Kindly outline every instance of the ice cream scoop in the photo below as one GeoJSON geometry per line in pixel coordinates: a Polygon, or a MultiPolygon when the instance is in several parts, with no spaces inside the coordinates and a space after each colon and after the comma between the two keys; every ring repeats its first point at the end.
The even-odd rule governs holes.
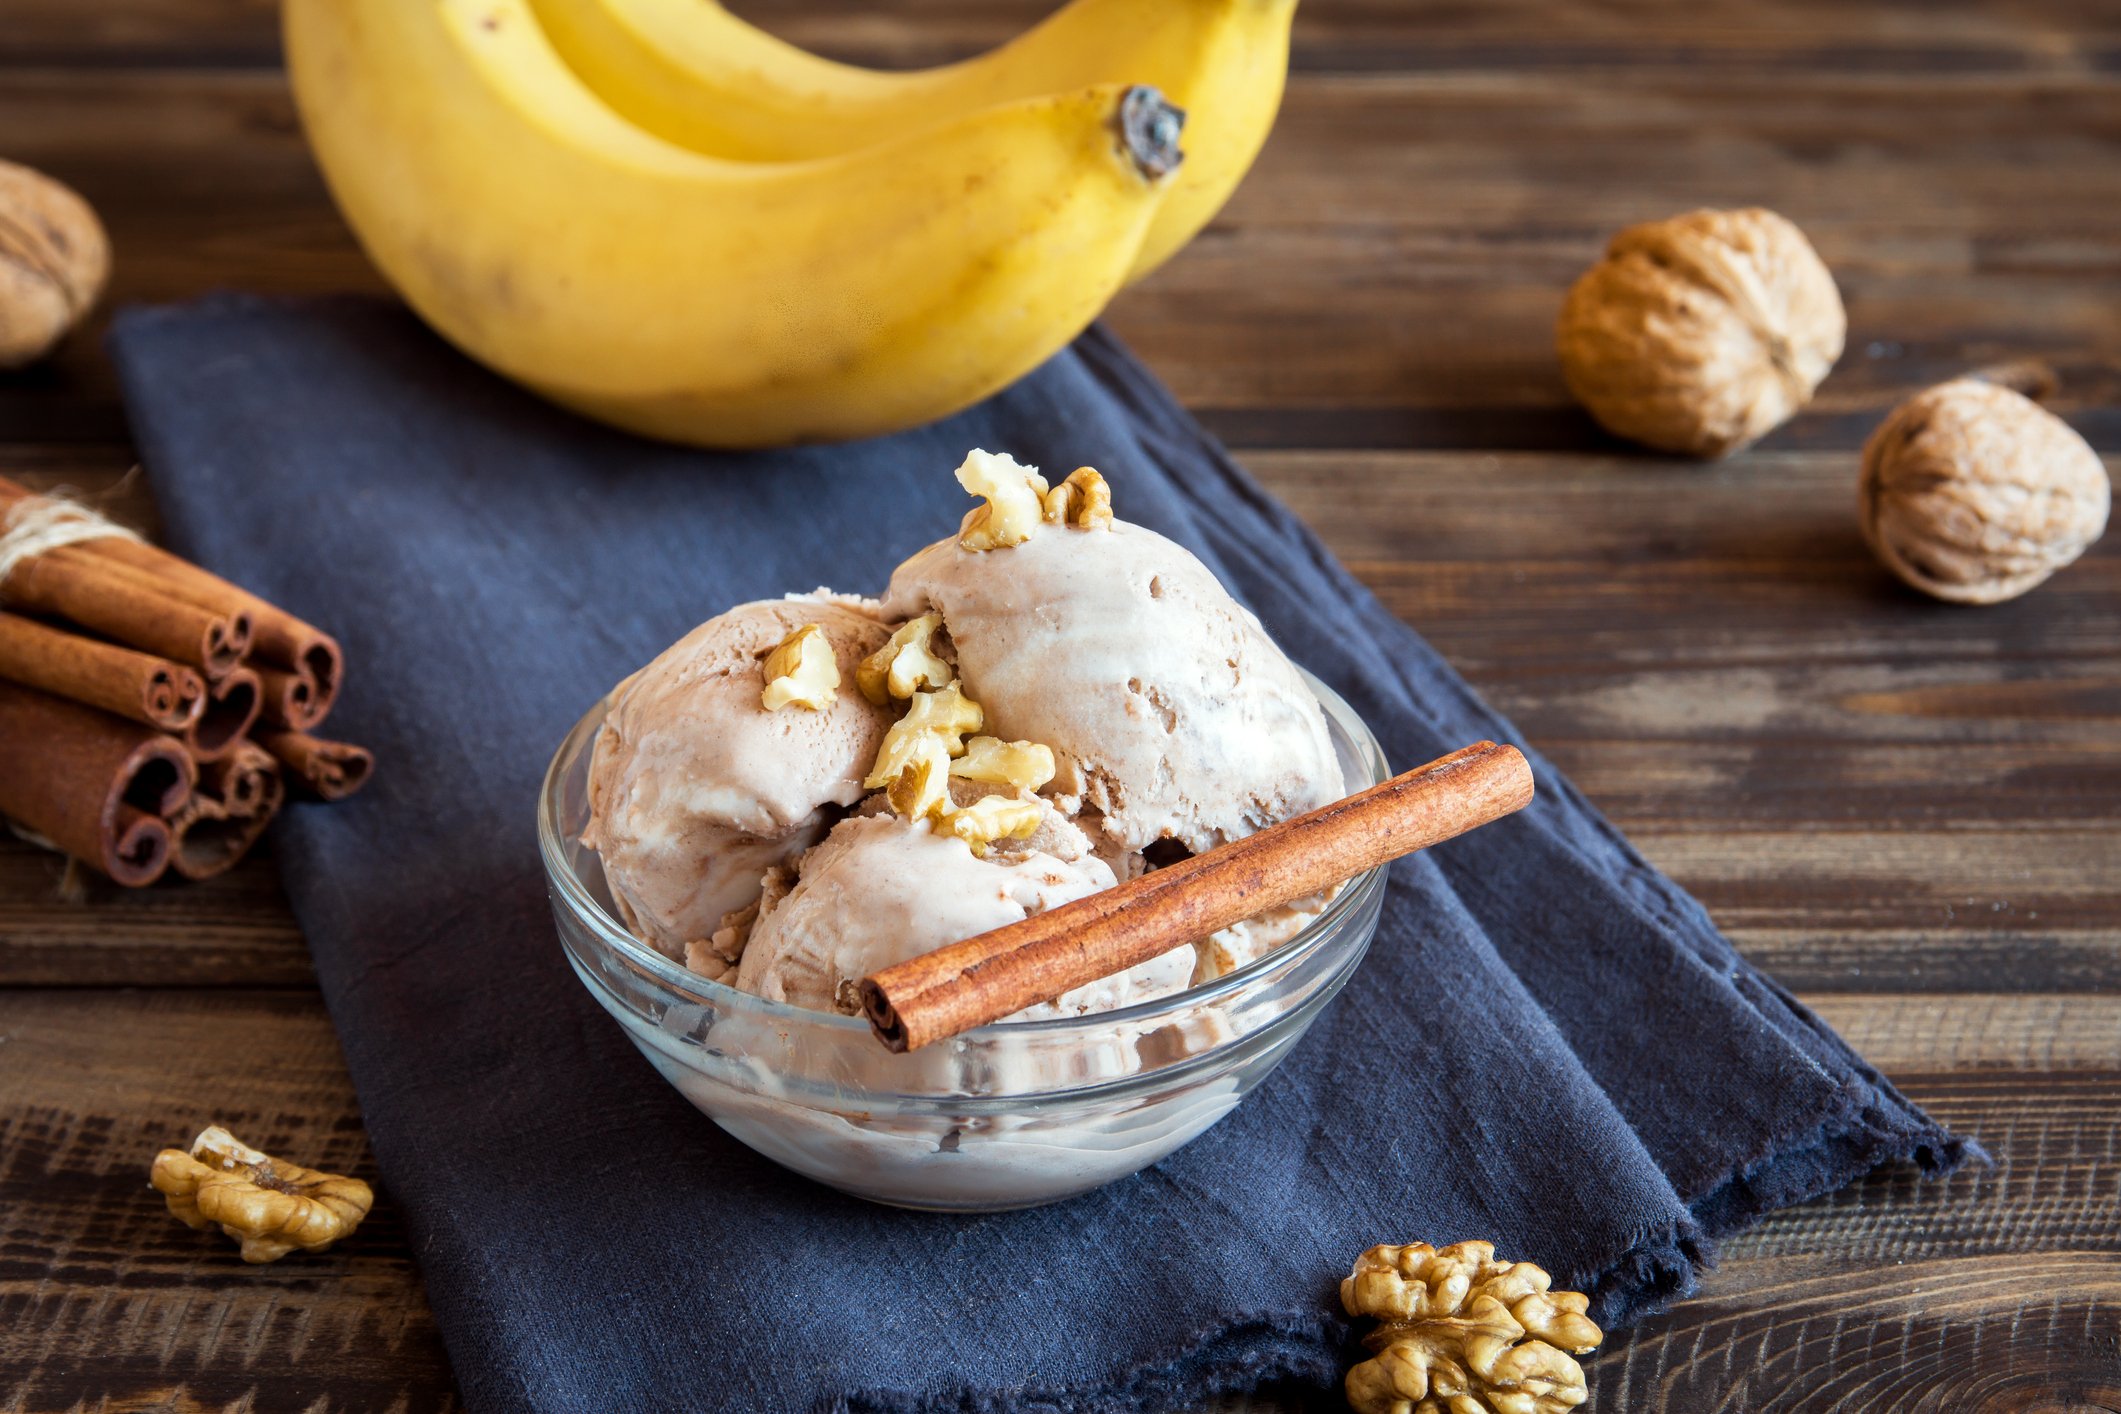
{"type": "Polygon", "coordinates": [[[582,841],[597,852],[621,918],[637,935],[675,958],[713,933],[725,915],[757,900],[764,871],[793,860],[826,833],[831,807],[851,806],[865,794],[861,782],[895,713],[873,705],[854,687],[856,667],[888,638],[889,627],[860,604],[820,594],[744,604],[702,624],[621,685],[594,748],[589,777],[591,818],[582,841]],[[764,708],[762,661],[805,624],[818,626],[831,648],[842,683],[828,707],[764,708]]]}
{"type": "MultiPolygon", "coordinates": [[[[800,876],[792,889],[762,909],[742,953],[736,984],[742,991],[812,1009],[852,1013],[860,1009],[856,982],[876,970],[1113,886],[1112,871],[1090,851],[1084,835],[1048,809],[1049,818],[1033,839],[977,857],[963,842],[927,821],[882,814],[845,819],[801,860],[800,876]]],[[[1146,962],[1005,1018],[1013,1021],[1088,1014],[1167,996],[1187,987],[1195,965],[1192,947],[1182,945],[1146,962]]]]}
{"type": "Polygon", "coordinates": [[[955,535],[918,552],[897,569],[882,602],[890,618],[940,613],[967,694],[983,706],[992,733],[1044,743],[1055,753],[1057,772],[1048,793],[1069,814],[1095,812],[1097,827],[1126,850],[1138,851],[1169,838],[1198,853],[1342,797],[1344,785],[1322,711],[1292,663],[1199,560],[1179,545],[1141,526],[1117,520],[1091,528],[1044,523],[1020,543],[987,550],[966,549],[955,535]]]}

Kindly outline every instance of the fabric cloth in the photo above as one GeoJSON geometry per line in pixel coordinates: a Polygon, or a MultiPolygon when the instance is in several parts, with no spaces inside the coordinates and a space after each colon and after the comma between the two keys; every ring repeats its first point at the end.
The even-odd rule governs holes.
{"type": "Polygon", "coordinates": [[[636,441],[559,412],[461,358],[395,305],[363,298],[287,304],[224,296],[188,307],[124,311],[111,337],[135,428],[174,547],[340,635],[350,675],[330,732],[375,748],[374,784],[341,806],[290,808],[275,845],[356,1085],[387,1200],[402,1205],[467,1404],[478,1411],[1147,1411],[1282,1381],[1332,1389],[1350,1353],[1335,1282],[1372,1242],[1486,1238],[1595,1296],[1594,1315],[1617,1323],[1689,1291],[1717,1235],[1896,1160],[1943,1170],[1967,1152],[1785,992],[1741,959],[1703,913],[1535,754],[1540,796],[1524,814],[1397,865],[1369,959],[1301,1045],[1230,1118],[1152,1170],[1059,1206],[996,1216],[921,1215],[872,1206],[786,1174],[722,1133],[662,1082],[572,977],[552,931],[534,836],[534,796],[553,747],[596,697],[698,622],[737,602],[817,586],[876,593],[899,557],[953,530],[968,502],[949,472],[974,445],[1049,467],[1099,466],[1122,514],[1192,547],[1294,656],[1353,703],[1400,769],[1511,728],[1214,443],[1120,344],[1097,330],[1006,393],[942,423],[863,444],[718,455],[636,441]]]}

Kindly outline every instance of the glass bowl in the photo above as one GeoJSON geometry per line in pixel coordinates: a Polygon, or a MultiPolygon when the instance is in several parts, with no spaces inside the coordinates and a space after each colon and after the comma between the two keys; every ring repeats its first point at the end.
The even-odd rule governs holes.
{"type": "MultiPolygon", "coordinates": [[[[559,936],[576,975],[662,1076],[719,1126],[756,1151],[805,1176],[867,1200],[923,1210],[995,1211],[1054,1202],[1114,1181],[1160,1160],[1226,1115],[1285,1056],[1357,967],[1375,931],[1384,892],[1383,868],[1351,878],[1318,916],[1284,946],[1236,972],[1156,1002],[1083,1017],[986,1026],[908,1054],[888,1053],[864,1020],[771,1002],[691,972],[631,935],[616,918],[597,855],[579,842],[588,817],[587,766],[609,697],[577,722],[550,764],[538,805],[539,840],[559,936]]],[[[1388,775],[1380,747],[1352,708],[1314,679],[1347,780],[1359,789],[1388,775]]]]}

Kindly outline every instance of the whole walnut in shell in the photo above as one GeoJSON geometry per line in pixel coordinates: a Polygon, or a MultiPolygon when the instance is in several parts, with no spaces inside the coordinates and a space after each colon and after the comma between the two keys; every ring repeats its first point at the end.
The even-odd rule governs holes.
{"type": "Polygon", "coordinates": [[[1751,443],[1804,407],[1843,350],[1847,319],[1832,276],[1798,228],[1774,212],[1755,208],[1731,211],[1703,210],[1623,230],[1569,292],[1556,330],[1559,355],[1569,389],[1603,426],[1616,434],[1664,451],[1717,457],[1751,443]]]}
{"type": "Polygon", "coordinates": [[[1929,389],[1902,403],[1870,437],[1863,452],[1859,507],[1863,535],[1879,558],[1906,583],[1946,601],[1973,604],[1997,603],[2023,594],[2078,557],[2103,534],[2110,510],[2111,484],[2098,455],[2069,425],[2019,393],[1994,383],[1964,377],[1929,389]]]}
{"type": "Polygon", "coordinates": [[[100,294],[109,271],[109,245],[100,223],[87,203],[69,188],[27,167],[0,160],[0,368],[20,367],[43,357],[81,320],[100,294]]]}

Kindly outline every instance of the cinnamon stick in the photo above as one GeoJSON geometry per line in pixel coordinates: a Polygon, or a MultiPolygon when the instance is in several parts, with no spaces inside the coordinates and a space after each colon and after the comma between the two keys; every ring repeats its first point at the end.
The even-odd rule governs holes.
{"type": "Polygon", "coordinates": [[[262,719],[282,730],[303,731],[320,724],[331,703],[321,698],[316,680],[304,673],[259,666],[256,670],[261,684],[262,719]]]}
{"type": "Polygon", "coordinates": [[[192,666],[213,677],[236,667],[248,645],[248,618],[233,618],[169,597],[147,580],[88,553],[88,545],[69,545],[45,552],[18,565],[0,585],[0,599],[13,608],[64,619],[83,628],[139,650],[192,666]]]}
{"type": "Polygon", "coordinates": [[[983,1025],[1160,955],[1175,947],[1516,811],[1533,798],[1530,766],[1515,748],[1483,741],[1340,801],[1109,889],[879,971],[860,983],[864,1010],[882,1044],[901,1052],[983,1025]]]}
{"type": "Polygon", "coordinates": [[[184,744],[195,759],[202,761],[216,760],[232,752],[259,717],[262,697],[259,675],[247,668],[238,668],[208,686],[206,704],[201,714],[184,734],[184,744]]]}
{"type": "Polygon", "coordinates": [[[160,875],[170,861],[171,837],[163,817],[178,811],[192,795],[197,766],[174,738],[72,701],[9,682],[0,682],[0,814],[125,885],[145,885],[160,875]]]}
{"type": "MultiPolygon", "coordinates": [[[[255,667],[278,669],[304,681],[303,705],[293,710],[278,708],[286,725],[302,728],[320,723],[336,699],[343,673],[343,655],[336,639],[292,614],[167,551],[136,541],[108,539],[89,542],[85,548],[111,562],[153,575],[177,599],[224,615],[247,614],[252,626],[251,655],[255,667]]],[[[284,687],[267,690],[268,704],[286,697],[284,687]]]]}
{"type": "Polygon", "coordinates": [[[198,719],[206,703],[206,684],[195,670],[165,659],[62,630],[21,615],[0,611],[0,677],[95,707],[164,730],[183,731],[198,719]]]}
{"type": "Polygon", "coordinates": [[[352,744],[322,740],[306,733],[260,728],[254,738],[286,768],[291,778],[322,800],[335,801],[352,794],[364,784],[373,767],[373,756],[367,749],[352,744]]]}
{"type": "Polygon", "coordinates": [[[249,740],[240,740],[228,755],[199,765],[199,789],[168,821],[172,839],[171,867],[186,879],[203,880],[228,871],[248,853],[280,807],[284,792],[277,761],[249,740]]]}

